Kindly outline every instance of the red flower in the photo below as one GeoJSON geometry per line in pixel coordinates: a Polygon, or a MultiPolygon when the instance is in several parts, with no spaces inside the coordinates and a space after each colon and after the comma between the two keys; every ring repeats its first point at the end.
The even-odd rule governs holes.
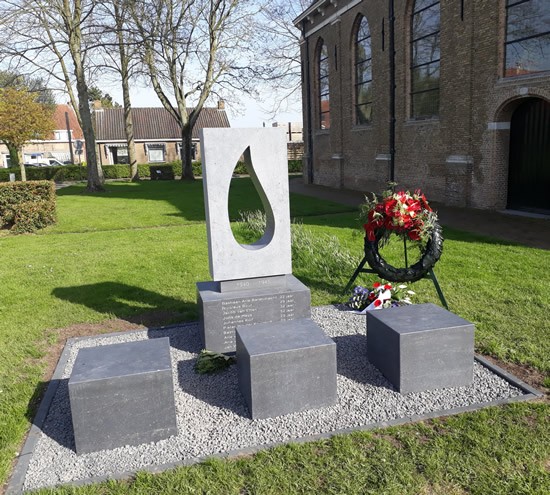
{"type": "Polygon", "coordinates": [[[391,284],[385,284],[384,287],[384,289],[389,290],[393,287],[392,286],[391,284]]]}
{"type": "Polygon", "coordinates": [[[391,216],[395,216],[396,212],[397,200],[393,199],[390,199],[385,202],[385,204],[384,208],[386,215],[391,216]]]}
{"type": "Polygon", "coordinates": [[[415,229],[416,230],[411,230],[408,232],[408,236],[411,240],[416,241],[420,241],[421,239],[420,234],[419,236],[419,231],[415,229]]]}
{"type": "Polygon", "coordinates": [[[382,284],[378,282],[374,282],[373,285],[374,288],[377,288],[381,286],[382,284]]]}
{"type": "Polygon", "coordinates": [[[376,299],[378,300],[374,301],[374,305],[375,307],[379,307],[382,303],[380,299],[376,299]]]}

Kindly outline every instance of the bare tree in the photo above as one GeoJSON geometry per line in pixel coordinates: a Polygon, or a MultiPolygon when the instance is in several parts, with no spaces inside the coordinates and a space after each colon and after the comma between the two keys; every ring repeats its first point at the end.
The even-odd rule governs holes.
{"type": "Polygon", "coordinates": [[[264,85],[268,87],[272,95],[270,111],[274,114],[291,103],[301,103],[301,74],[300,43],[301,33],[293,24],[293,20],[311,5],[311,0],[272,0],[264,2],[259,17],[259,28],[257,32],[257,50],[260,54],[264,64],[257,68],[258,74],[264,85]]]}
{"type": "Polygon", "coordinates": [[[128,156],[132,181],[139,181],[139,176],[137,158],[135,146],[134,131],[130,93],[130,83],[136,63],[136,47],[133,33],[127,24],[131,20],[128,1],[122,0],[113,0],[110,2],[100,3],[98,13],[104,24],[104,28],[98,31],[98,44],[102,45],[103,60],[100,65],[101,72],[104,76],[104,69],[115,73],[121,84],[123,98],[124,120],[124,128],[128,151],[128,156]]]}
{"type": "Polygon", "coordinates": [[[129,0],[133,19],[141,48],[141,57],[153,87],[162,104],[179,125],[182,139],[181,156],[183,169],[182,180],[193,180],[192,161],[192,131],[202,109],[209,96],[219,88],[250,91],[250,65],[246,55],[251,53],[252,25],[257,8],[254,2],[235,0],[129,0]]]}
{"type": "Polygon", "coordinates": [[[38,71],[63,84],[72,104],[83,132],[86,145],[86,152],[88,183],[87,188],[90,192],[103,190],[104,179],[102,170],[97,161],[95,138],[88,98],[87,72],[89,63],[88,50],[93,47],[89,46],[89,32],[95,28],[93,22],[94,0],[1,0],[0,5],[0,15],[3,19],[3,27],[1,49],[10,59],[12,64],[23,70],[38,71]]]}

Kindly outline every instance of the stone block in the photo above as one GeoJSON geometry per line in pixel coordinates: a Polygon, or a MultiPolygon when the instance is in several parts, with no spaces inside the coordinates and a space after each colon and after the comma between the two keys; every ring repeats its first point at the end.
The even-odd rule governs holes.
{"type": "Polygon", "coordinates": [[[288,274],[292,272],[291,257],[290,220],[287,152],[285,132],[279,128],[238,129],[220,128],[206,128],[201,130],[202,170],[211,279],[218,281],[288,274]],[[242,245],[236,241],[231,229],[228,209],[230,185],[235,166],[243,156],[252,181],[261,199],[267,220],[266,231],[260,240],[250,245],[242,245]]]}
{"type": "Polygon", "coordinates": [[[177,430],[172,371],[168,338],[155,339],[87,348],[81,349],[77,356],[68,385],[76,450],[78,454],[157,441],[177,434],[177,430]]]}
{"type": "Polygon", "coordinates": [[[326,336],[320,327],[307,317],[292,321],[260,324],[251,326],[238,327],[236,331],[237,339],[237,359],[239,386],[253,419],[273,417],[311,409],[334,405],[337,400],[336,367],[336,344],[326,336]]]}
{"type": "Polygon", "coordinates": [[[251,286],[251,288],[221,292],[218,282],[197,282],[197,295],[200,317],[200,330],[203,348],[216,352],[225,353],[236,352],[235,330],[237,326],[269,322],[284,321],[307,317],[311,315],[310,304],[310,290],[293,275],[284,275],[284,283],[278,278],[272,283],[258,285],[257,279],[234,281],[246,287],[251,286]]]}
{"type": "Polygon", "coordinates": [[[466,320],[434,304],[420,304],[367,312],[367,350],[368,358],[396,388],[401,393],[417,392],[440,388],[466,386],[471,384],[473,379],[474,347],[474,325],[466,320]]]}

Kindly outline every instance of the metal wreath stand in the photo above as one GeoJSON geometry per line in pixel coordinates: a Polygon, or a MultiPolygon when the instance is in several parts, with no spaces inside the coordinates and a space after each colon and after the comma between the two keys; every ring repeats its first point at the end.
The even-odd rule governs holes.
{"type": "Polygon", "coordinates": [[[347,293],[360,273],[371,273],[379,275],[382,278],[391,282],[413,282],[425,278],[432,280],[442,305],[448,310],[449,308],[441,288],[439,284],[433,268],[441,256],[443,247],[443,241],[442,230],[438,223],[436,223],[420,259],[417,263],[409,267],[408,260],[406,239],[403,240],[405,268],[396,268],[388,264],[379,254],[379,242],[383,233],[382,228],[377,232],[375,241],[369,241],[365,235],[364,248],[365,255],[345,287],[342,293],[347,293]],[[364,268],[367,262],[371,268],[364,268]]]}

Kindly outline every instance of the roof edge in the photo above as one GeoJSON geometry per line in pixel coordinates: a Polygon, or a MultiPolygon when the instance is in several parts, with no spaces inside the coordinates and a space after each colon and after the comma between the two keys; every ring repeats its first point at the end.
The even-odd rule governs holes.
{"type": "Polygon", "coordinates": [[[293,20],[293,24],[296,26],[313,12],[324,4],[330,0],[319,0],[313,4],[295,19],[293,20]]]}

